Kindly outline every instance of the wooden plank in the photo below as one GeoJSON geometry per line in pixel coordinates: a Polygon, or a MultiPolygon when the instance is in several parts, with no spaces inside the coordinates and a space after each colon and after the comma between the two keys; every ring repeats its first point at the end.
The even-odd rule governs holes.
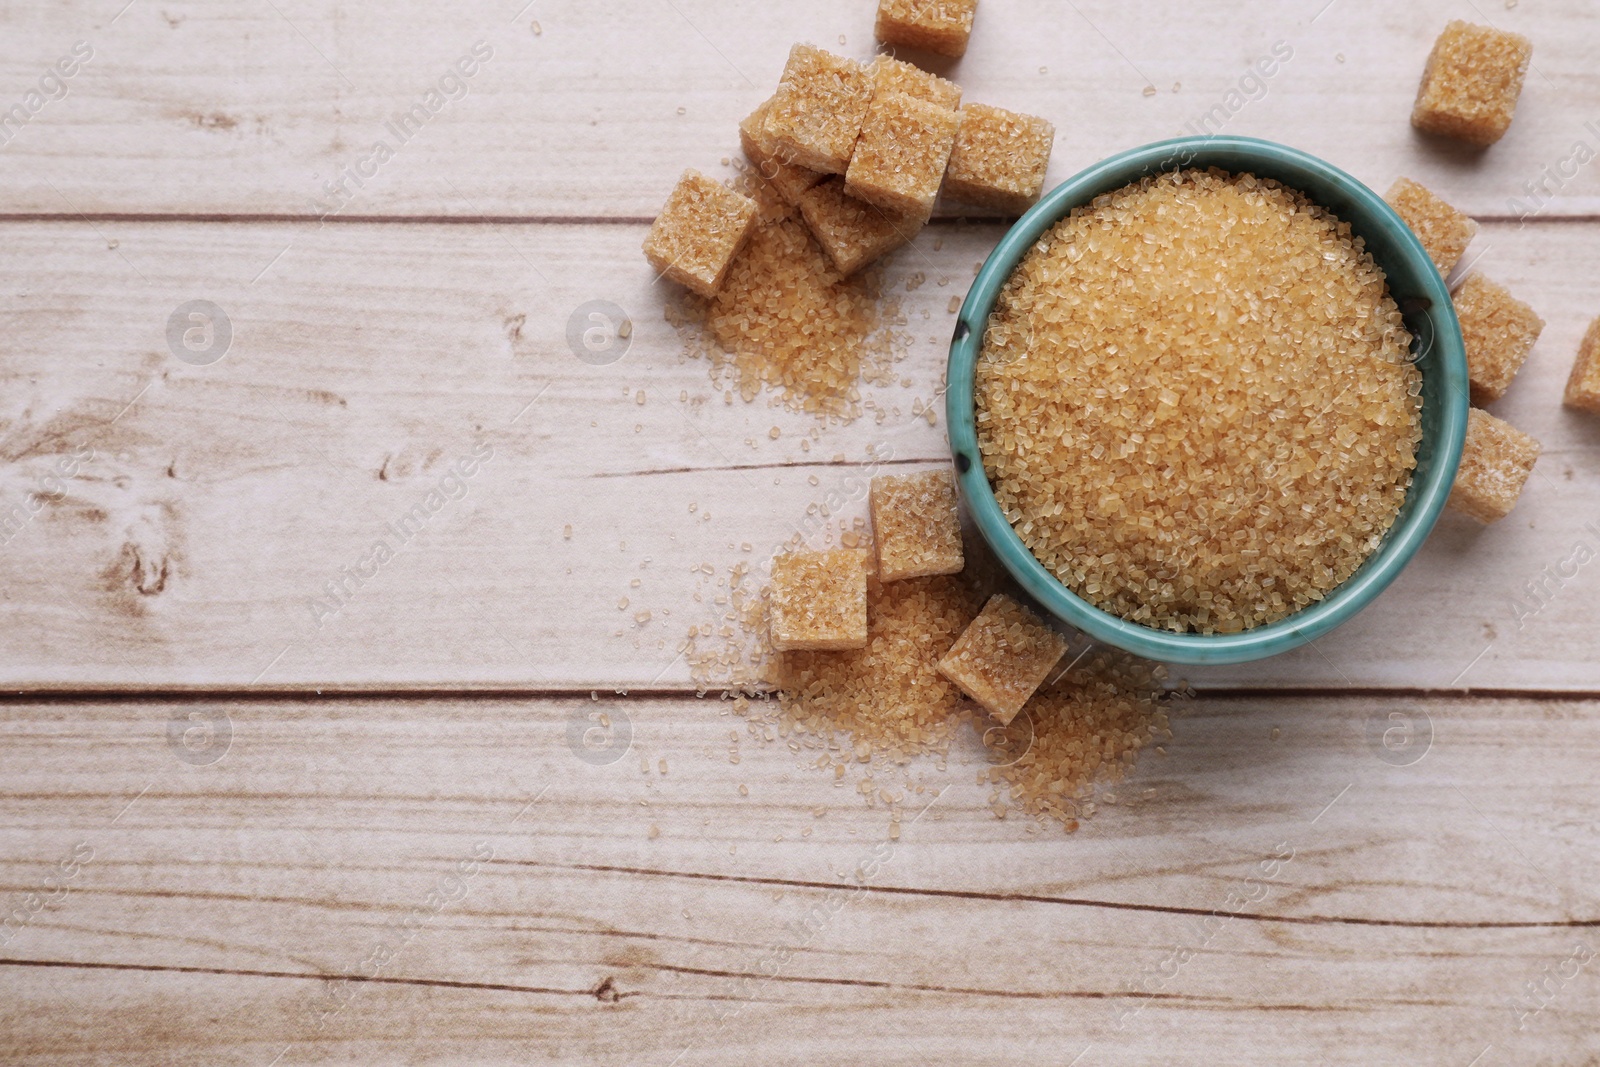
{"type": "MultiPolygon", "coordinates": [[[[701,0],[600,6],[569,1],[475,0],[447,8],[416,2],[366,10],[311,0],[240,6],[215,0],[174,10],[73,0],[49,5],[7,5],[0,26],[10,46],[0,66],[0,111],[20,101],[79,40],[94,50],[59,98],[44,103],[0,150],[0,213],[215,213],[469,215],[649,218],[683,167],[710,169],[738,152],[734,125],[772,90],[791,42],[808,40],[862,59],[873,53],[871,2],[835,0],[798,6],[728,6],[701,0]],[[443,97],[426,97],[478,41],[493,54],[465,82],[446,81],[443,97]],[[402,139],[388,124],[420,102],[437,108],[402,139]],[[344,181],[345,193],[332,198],[325,185],[344,181]]],[[[1050,180],[1058,181],[1114,151],[1196,129],[1284,139],[1339,164],[1381,190],[1400,172],[1425,180],[1473,214],[1503,216],[1536,207],[1524,183],[1545,184],[1550,214],[1600,214],[1600,173],[1572,155],[1576,141],[1600,149],[1599,119],[1579,105],[1600,90],[1590,59],[1591,13],[1585,0],[1444,11],[1372,0],[1305,0],[1244,10],[1223,0],[1184,4],[1158,15],[1105,0],[1063,6],[1044,0],[987,1],[967,57],[950,68],[972,99],[1045,115],[1060,129],[1050,180]],[[1469,153],[1417,137],[1407,121],[1429,45],[1448,16],[1524,31],[1536,41],[1534,62],[1511,133],[1488,153],[1469,153]],[[1277,44],[1291,56],[1259,81],[1250,72],[1277,44]]]]}
{"type": "MultiPolygon", "coordinates": [[[[953,300],[998,232],[994,225],[934,226],[888,270],[906,320],[902,386],[865,390],[877,414],[829,428],[760,400],[727,402],[661,315],[668,287],[651,284],[638,225],[427,225],[343,226],[41,223],[13,226],[7,283],[0,502],[12,509],[0,558],[0,685],[10,688],[341,687],[682,688],[692,683],[677,650],[689,627],[713,620],[719,581],[741,560],[757,568],[794,533],[820,530],[807,508],[833,495],[839,517],[864,515],[864,464],[940,462],[944,431],[911,412],[938,397],[953,300]],[[232,347],[220,361],[199,367],[174,358],[166,336],[169,313],[195,297],[216,301],[231,321],[232,347]],[[625,308],[636,326],[624,358],[603,367],[580,361],[565,339],[574,312],[596,298],[625,308]],[[440,487],[461,499],[431,498],[438,509],[404,541],[393,529],[440,487]],[[448,470],[482,447],[494,454],[459,481],[448,470]],[[53,492],[61,468],[67,495],[30,513],[29,494],[53,492]],[[370,550],[382,538],[394,554],[379,566],[370,550]]],[[[1571,355],[1594,307],[1588,282],[1600,269],[1592,225],[1489,226],[1479,266],[1533,303],[1550,323],[1523,374],[1497,411],[1542,439],[1547,450],[1515,515],[1490,529],[1448,516],[1417,561],[1377,605],[1314,648],[1266,663],[1193,674],[1209,686],[1483,687],[1595,691],[1591,567],[1563,567],[1578,541],[1599,544],[1600,428],[1557,405],[1571,355]],[[1526,589],[1542,580],[1542,609],[1526,589]]]]}
{"type": "Polygon", "coordinates": [[[877,780],[911,790],[903,838],[886,840],[887,817],[779,742],[760,743],[722,702],[675,699],[166,701],[8,703],[0,715],[0,883],[12,920],[3,930],[0,1053],[7,1062],[307,1063],[333,1060],[742,1063],[775,1060],[1152,1063],[1200,1041],[1216,1063],[1580,1063],[1596,1055],[1594,963],[1567,963],[1595,945],[1600,704],[1592,700],[1261,698],[1194,702],[1163,759],[1151,754],[1076,836],[989,814],[971,737],[960,739],[944,774],[925,761],[877,780]],[[573,735],[601,707],[612,713],[610,742],[573,735]],[[1383,747],[1381,729],[1401,730],[1411,745],[1383,747]]]}

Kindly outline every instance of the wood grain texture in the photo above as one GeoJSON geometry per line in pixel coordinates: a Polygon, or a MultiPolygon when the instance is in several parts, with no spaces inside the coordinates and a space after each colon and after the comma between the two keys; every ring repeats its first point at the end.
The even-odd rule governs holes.
{"type": "MultiPolygon", "coordinates": [[[[0,110],[22,99],[49,67],[83,40],[95,51],[62,98],[45,104],[0,150],[0,213],[317,214],[316,201],[353,215],[464,215],[650,218],[684,166],[712,169],[737,150],[735,124],[771,92],[792,42],[806,40],[861,59],[872,53],[870,2],[837,0],[793,6],[716,4],[710,0],[634,0],[621,4],[503,0],[370,7],[289,0],[242,6],[218,0],[170,6],[73,1],[6,5],[0,24],[9,46],[0,67],[0,110]],[[387,124],[424,98],[477,41],[493,51],[488,60],[403,142],[387,124]],[[368,175],[335,204],[324,189],[349,167],[368,175]],[[370,165],[380,140],[394,157],[370,165]]],[[[1402,171],[1424,181],[1472,214],[1504,216],[1551,167],[1552,215],[1600,215],[1600,171],[1562,167],[1579,139],[1599,149],[1598,78],[1590,61],[1594,30],[1587,0],[1451,6],[1384,3],[1380,0],[1305,0],[1247,8],[1216,0],[1153,12],[1101,0],[1073,4],[988,0],[965,59],[948,67],[974,100],[1044,115],[1058,126],[1052,184],[1114,151],[1199,128],[1284,139],[1344,166],[1380,190],[1402,171]],[[1471,153],[1415,135],[1407,121],[1428,48],[1446,20],[1457,17],[1503,25],[1535,39],[1534,63],[1510,134],[1486,153],[1471,153]],[[1280,42],[1293,54],[1268,80],[1250,81],[1251,66],[1280,42]]]]}
{"type": "MultiPolygon", "coordinates": [[[[661,315],[668,287],[654,284],[638,249],[642,225],[336,225],[42,222],[13,226],[1,312],[13,346],[4,366],[3,502],[18,508],[79,450],[92,452],[58,498],[15,529],[0,551],[6,625],[0,632],[0,684],[13,688],[334,687],[683,688],[692,684],[677,650],[690,626],[710,620],[718,583],[739,560],[758,569],[792,534],[819,530],[807,508],[834,496],[841,517],[865,514],[863,465],[874,454],[907,467],[947,456],[943,428],[912,414],[919,400],[937,403],[954,299],[999,231],[995,225],[934,225],[891,263],[885,284],[902,300],[905,386],[865,389],[873,412],[811,438],[816,423],[760,400],[728,402],[661,315]],[[168,351],[167,315],[197,296],[216,301],[232,320],[233,346],[218,363],[190,367],[168,351]],[[568,319],[596,298],[626,308],[635,326],[625,357],[605,367],[583,363],[567,345],[568,319]],[[401,544],[391,530],[478,447],[494,451],[412,538],[401,544]],[[379,538],[394,543],[394,558],[359,581],[348,576],[379,538]],[[343,583],[338,611],[328,583],[343,583]]],[[[1580,540],[1600,548],[1600,424],[1558,406],[1571,355],[1595,305],[1600,252],[1588,226],[1490,224],[1471,251],[1479,268],[1534,305],[1550,324],[1498,413],[1543,441],[1546,452],[1513,516],[1490,528],[1450,515],[1396,586],[1360,617],[1311,648],[1264,663],[1193,674],[1207,685],[1595,690],[1592,565],[1549,582],[1580,540]]]]}
{"type": "Polygon", "coordinates": [[[976,745],[963,736],[942,774],[927,761],[875,781],[907,796],[902,840],[886,840],[887,816],[781,743],[762,743],[718,700],[328,700],[10,703],[0,716],[0,881],[7,905],[28,915],[3,930],[0,1057],[10,1062],[513,1062],[743,1063],[773,1060],[1004,1063],[1280,1062],[1291,1046],[1331,1064],[1470,1062],[1580,1064],[1595,1056],[1593,963],[1551,988],[1544,1010],[1519,1018],[1524,986],[1596,939],[1598,705],[1593,701],[1248,699],[1192,703],[1165,758],[1152,754],[1076,836],[989,813],[976,745]],[[594,709],[609,711],[612,731],[575,740],[594,709]],[[1405,730],[1411,746],[1382,748],[1373,726],[1405,730]],[[60,886],[50,905],[27,912],[27,892],[60,886]],[[212,733],[172,739],[180,731],[212,716],[212,733]],[[74,874],[49,879],[78,850],[74,874]],[[1528,774],[1506,773],[1508,750],[1528,774]]]}

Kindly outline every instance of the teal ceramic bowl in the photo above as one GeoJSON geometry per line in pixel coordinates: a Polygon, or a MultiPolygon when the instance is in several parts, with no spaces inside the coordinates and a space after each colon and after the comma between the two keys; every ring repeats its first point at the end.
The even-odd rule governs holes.
{"type": "Polygon", "coordinates": [[[1321,636],[1364,608],[1399,574],[1432,530],[1449,493],[1461,455],[1468,414],[1467,368],[1459,325],[1445,284],[1416,237],[1381,197],[1343,171],[1296,149],[1257,138],[1221,137],[1175,138],[1118,154],[1082,172],[1051,191],[1012,227],[983,265],[959,313],[948,365],[947,417],[960,490],[983,538],[1023,589],[1056,618],[1107,645],[1158,661],[1189,664],[1237,663],[1279,654],[1321,636]],[[1351,225],[1387,276],[1389,287],[1415,340],[1413,352],[1423,377],[1422,435],[1413,482],[1392,529],[1364,566],[1322,600],[1280,621],[1232,634],[1208,635],[1162,631],[1103,612],[1067,589],[1032,555],[1001,512],[981,462],[975,431],[974,372],[985,326],[1003,284],[1034,242],[1072,209],[1151,173],[1208,166],[1274,179],[1299,190],[1351,225]]]}

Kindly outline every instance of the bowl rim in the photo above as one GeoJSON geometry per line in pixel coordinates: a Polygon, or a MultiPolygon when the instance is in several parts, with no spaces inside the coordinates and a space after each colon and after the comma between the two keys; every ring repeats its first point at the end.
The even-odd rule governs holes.
{"type": "MultiPolygon", "coordinates": [[[[1103,643],[1150,659],[1187,664],[1239,663],[1275,655],[1314,640],[1358,613],[1398,576],[1436,524],[1453,484],[1465,437],[1468,410],[1467,369],[1460,328],[1445,282],[1416,236],[1387,202],[1353,176],[1314,156],[1281,143],[1251,137],[1214,135],[1176,138],[1147,144],[1110,156],[1057,185],[1011,227],[984,262],[959,311],[947,367],[946,416],[960,491],[981,535],[1019,585],[1050,614],[1103,643]],[[1131,622],[1097,608],[1068,589],[1032,555],[999,508],[978,452],[975,421],[975,367],[985,325],[1003,284],[1038,238],[1072,209],[1151,173],[1217,165],[1234,172],[1250,169],[1251,161],[1277,171],[1317,177],[1377,216],[1392,257],[1405,268],[1401,273],[1432,302],[1432,367],[1424,372],[1439,375],[1443,422],[1432,438],[1433,458],[1424,477],[1414,479],[1406,494],[1412,509],[1396,521],[1376,550],[1353,575],[1321,600],[1275,622],[1230,634],[1176,633],[1131,622]],[[1228,157],[1229,166],[1207,160],[1228,157]]],[[[1358,233],[1371,243],[1374,234],[1358,233]]]]}

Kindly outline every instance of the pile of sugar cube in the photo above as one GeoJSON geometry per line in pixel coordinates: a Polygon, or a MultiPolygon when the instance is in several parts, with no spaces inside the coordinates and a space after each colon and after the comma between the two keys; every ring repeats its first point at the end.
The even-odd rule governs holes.
{"type": "MultiPolygon", "coordinates": [[[[864,64],[803,43],[792,48],[778,90],[740,124],[740,141],[756,178],[800,215],[840,275],[851,275],[912,240],[930,217],[937,198],[1007,214],[1020,214],[1038,200],[1054,140],[1054,127],[1043,119],[980,104],[962,104],[960,86],[886,54],[864,64]]],[[[756,201],[692,169],[685,172],[644,241],[645,255],[658,274],[707,298],[716,294],[759,218],[756,201]]],[[[880,0],[875,30],[879,41],[957,57],[965,52],[978,0],[880,0]]]]}
{"type": "MultiPolygon", "coordinates": [[[[774,651],[847,651],[868,646],[869,555],[861,550],[839,549],[823,551],[789,551],[774,558],[768,598],[769,647],[774,651]]],[[[1068,641],[1014,598],[996,593],[937,663],[939,671],[1003,725],[1009,724],[1064,655],[1068,641]]],[[[912,474],[873,477],[870,502],[877,581],[886,582],[961,573],[964,559],[953,474],[946,468],[912,474]]]]}
{"type": "MultiPolygon", "coordinates": [[[[1464,341],[1468,366],[1471,408],[1462,460],[1449,501],[1451,507],[1486,523],[1503,518],[1515,504],[1542,450],[1537,440],[1481,408],[1503,397],[1546,324],[1531,307],[1479,272],[1471,271],[1451,294],[1464,341]]],[[[1526,36],[1452,20],[1437,39],[1427,60],[1410,121],[1417,129],[1479,147],[1491,146],[1509,130],[1533,47],[1526,36]]],[[[1442,276],[1451,274],[1477,230],[1476,222],[1418,183],[1402,176],[1384,197],[1417,236],[1442,276]]],[[[1594,320],[1584,337],[1563,398],[1570,408],[1600,413],[1600,319],[1594,320]]]]}

